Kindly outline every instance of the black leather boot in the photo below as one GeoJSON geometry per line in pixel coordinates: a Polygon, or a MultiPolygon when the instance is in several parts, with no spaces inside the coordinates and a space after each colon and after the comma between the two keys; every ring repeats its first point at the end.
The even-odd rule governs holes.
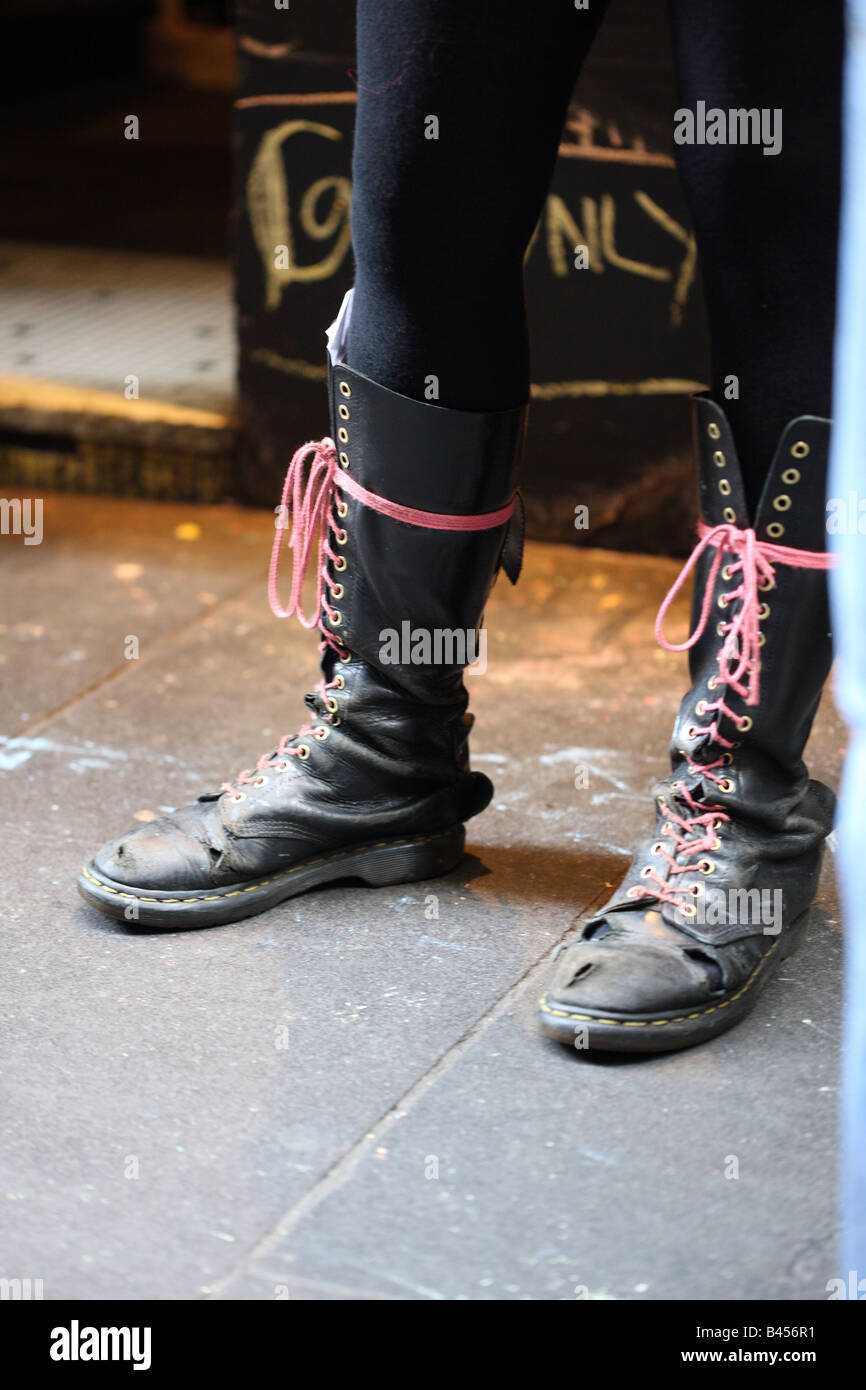
{"type": "Polygon", "coordinates": [[[656,632],[670,650],[690,649],[691,688],[682,703],[671,741],[671,776],[656,786],[656,831],[638,849],[624,881],[607,905],[583,927],[576,942],[561,948],[553,983],[540,1003],[540,1026],[547,1035],[580,1048],[649,1052],[683,1048],[728,1029],[746,1014],[783,959],[799,944],[817,883],[825,838],[833,825],[834,797],[827,787],[810,780],[801,757],[832,660],[826,577],[824,493],[830,422],[806,415],[792,421],[782,434],[752,527],[747,511],[730,427],[722,410],[709,397],[696,398],[702,522],[697,548],[661,609],[656,632]],[[693,633],[687,642],[672,648],[661,633],[667,606],[694,566],[693,633]]]}
{"type": "Polygon", "coordinates": [[[212,925],[246,918],[312,886],[349,877],[380,885],[428,878],[451,870],[463,855],[464,821],[487,807],[493,789],[487,777],[469,770],[467,698],[462,669],[475,658],[475,633],[500,564],[516,582],[522,546],[522,513],[514,488],[526,417],[524,407],[491,415],[449,410],[401,397],[340,364],[329,366],[333,437],[299,449],[287,474],[281,521],[291,505],[295,570],[289,606],[281,610],[275,587],[282,534],[278,531],[271,571],[270,601],[281,617],[296,611],[306,626],[321,626],[322,680],[307,700],[311,722],[217,792],[108,843],[82,872],[78,887],[87,901],[113,917],[170,929],[212,925]],[[300,609],[300,582],[317,548],[317,611],[306,619],[300,609]]]}

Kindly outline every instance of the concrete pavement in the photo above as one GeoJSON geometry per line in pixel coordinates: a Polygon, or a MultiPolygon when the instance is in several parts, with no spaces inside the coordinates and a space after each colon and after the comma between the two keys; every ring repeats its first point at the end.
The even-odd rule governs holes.
{"type": "MultiPolygon", "coordinates": [[[[314,638],[271,617],[263,590],[273,521],[269,513],[59,495],[46,499],[42,545],[0,538],[0,793],[4,831],[1,1276],[42,1278],[46,1298],[821,1299],[834,1275],[834,1163],[841,944],[830,853],[807,941],[741,1028],[702,1048],[656,1059],[590,1058],[539,1038],[532,1014],[554,948],[588,906],[606,896],[652,813],[646,792],[663,769],[670,723],[684,685],[685,661],[655,648],[652,617],[679,566],[666,560],[531,544],[519,588],[500,582],[488,610],[488,672],[471,677],[474,763],[496,782],[493,806],[470,825],[466,863],[445,879],[398,889],[326,888],[231,928],[153,935],[114,924],[79,901],[73,883],[81,862],[119,829],[215,787],[303,721],[302,693],[316,680],[314,638]]],[[[846,734],[827,699],[811,743],[812,774],[836,784],[846,734]]],[[[680,602],[671,618],[684,631],[686,606],[680,602]]]]}

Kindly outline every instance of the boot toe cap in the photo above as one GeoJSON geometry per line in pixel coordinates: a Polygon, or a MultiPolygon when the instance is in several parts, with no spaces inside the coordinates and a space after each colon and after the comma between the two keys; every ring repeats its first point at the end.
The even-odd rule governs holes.
{"type": "Polygon", "coordinates": [[[546,996],[549,1006],[559,1006],[570,1012],[620,1017],[661,1015],[702,1006],[713,996],[705,970],[683,952],[615,932],[602,940],[577,943],[564,952],[546,996]]]}
{"type": "Polygon", "coordinates": [[[117,884],[150,892],[167,891],[200,890],[213,884],[214,856],[207,846],[169,816],[135,828],[109,842],[94,857],[93,866],[97,873],[117,884]]]}

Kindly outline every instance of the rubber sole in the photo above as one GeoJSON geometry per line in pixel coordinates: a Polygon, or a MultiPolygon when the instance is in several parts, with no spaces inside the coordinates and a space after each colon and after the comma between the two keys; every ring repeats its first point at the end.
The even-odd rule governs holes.
{"type": "Polygon", "coordinates": [[[786,958],[801,944],[809,915],[806,911],[782,932],[745,983],[714,1001],[712,1005],[686,1013],[682,1009],[666,1014],[644,1015],[604,1015],[588,1010],[566,1008],[543,997],[539,1001],[538,1021],[541,1031],[550,1038],[579,1050],[644,1053],[678,1050],[699,1044],[730,1029],[751,1011],[763,990],[786,958]]]}
{"type": "Polygon", "coordinates": [[[452,870],[462,860],[466,829],[461,825],[443,832],[368,844],[302,862],[285,871],[251,883],[240,883],[198,892],[183,891],[169,892],[134,888],[109,879],[90,864],[84,867],[76,883],[87,903],[118,920],[143,926],[176,930],[227,924],[251,917],[316,886],[350,878],[376,887],[435,878],[452,870]]]}

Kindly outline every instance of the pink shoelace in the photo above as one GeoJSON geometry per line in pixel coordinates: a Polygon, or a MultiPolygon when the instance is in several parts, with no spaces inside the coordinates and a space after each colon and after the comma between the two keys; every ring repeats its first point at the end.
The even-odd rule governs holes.
{"type": "MultiPolygon", "coordinates": [[[[723,750],[715,762],[699,763],[685,753],[690,772],[716,784],[723,793],[733,790],[733,783],[719,771],[731,761],[730,751],[738,745],[724,737],[719,728],[719,718],[726,717],[744,733],[753,725],[750,716],[738,715],[725,701],[726,692],[732,691],[753,707],[759,703],[762,637],[760,623],[770,610],[760,602],[759,591],[775,588],[775,566],[829,570],[837,561],[832,553],[807,551],[759,540],[754,530],[725,523],[710,527],[700,522],[698,543],[660,606],[655,625],[655,635],[662,648],[675,653],[688,650],[698,642],[706,629],[719,570],[726,555],[734,557],[722,572],[722,579],[740,582],[719,597],[722,608],[739,605],[729,622],[719,624],[719,634],[725,638],[718,653],[718,672],[707,684],[722,691],[715,701],[698,701],[696,712],[711,719],[706,727],[690,726],[689,738],[705,735],[723,750]],[[693,631],[682,644],[670,643],[664,635],[664,623],[672,603],[708,545],[716,549],[707,577],[700,615],[693,631]]],[[[697,800],[682,781],[672,785],[687,809],[682,817],[661,797],[658,804],[666,823],[662,832],[673,839],[672,854],[659,842],[652,850],[668,864],[669,878],[698,869],[705,874],[713,871],[712,861],[694,858],[721,847],[717,832],[730,817],[721,807],[697,800]]],[[[673,904],[687,915],[694,915],[696,910],[686,899],[697,895],[696,886],[678,889],[649,865],[641,871],[652,886],[634,885],[629,891],[630,897],[644,896],[673,904]]]]}
{"type": "MultiPolygon", "coordinates": [[[[509,521],[514,509],[514,499],[496,511],[473,515],[433,513],[397,504],[362,487],[339,465],[335,441],[328,436],[302,445],[292,457],[285,478],[275,524],[275,536],[269,565],[268,598],[273,613],[280,618],[297,617],[302,626],[309,630],[318,625],[321,635],[320,654],[331,648],[345,664],[351,660],[350,652],[326,625],[340,626],[342,615],[329,601],[326,592],[339,603],[344,591],[341,582],[332,582],[328,569],[329,561],[340,575],[347,570],[347,559],[332,546],[345,547],[349,536],[339,524],[349,511],[341,492],[391,519],[428,529],[466,532],[491,529],[509,521]],[[289,602],[284,608],[279,597],[280,557],[289,516],[292,520],[289,544],[293,560],[289,602]],[[302,589],[316,547],[316,591],[314,612],[308,616],[302,610],[302,589]]],[[[310,736],[322,741],[329,735],[327,725],[339,724],[337,701],[333,692],[344,688],[345,678],[339,674],[326,683],[323,677],[315,687],[325,706],[324,723],[317,728],[308,723],[292,734],[284,735],[275,751],[260,758],[254,768],[240,772],[235,783],[224,782],[220,789],[241,800],[245,794],[237,789],[245,784],[261,784],[263,771],[286,768],[285,757],[309,757],[309,749],[302,740],[310,736]]]]}

